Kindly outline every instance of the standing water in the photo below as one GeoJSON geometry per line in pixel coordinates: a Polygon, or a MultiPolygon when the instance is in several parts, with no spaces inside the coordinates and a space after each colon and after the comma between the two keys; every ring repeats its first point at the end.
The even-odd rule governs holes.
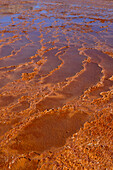
{"type": "MultiPolygon", "coordinates": [[[[89,154],[88,160],[89,160],[88,166],[81,160],[85,160],[79,154],[83,153],[78,146],[83,147],[83,139],[78,136],[80,141],[77,145],[76,135],[84,134],[85,130],[81,131],[85,123],[87,130],[87,122],[98,122],[100,118],[108,115],[108,119],[106,117],[106,122],[113,113],[112,111],[113,105],[113,0],[100,0],[96,1],[86,0],[27,0],[5,0],[0,2],[0,144],[1,149],[0,156],[0,168],[3,169],[45,169],[62,168],[66,167],[67,169],[74,168],[83,168],[90,169],[95,167],[102,169],[105,165],[108,170],[111,166],[111,159],[110,155],[104,148],[100,153],[106,151],[104,157],[106,162],[93,155],[89,154]],[[63,165],[61,160],[65,157],[64,151],[69,149],[74,142],[79,149],[73,151],[73,146],[70,152],[76,161],[71,160],[72,164],[71,166],[66,157],[63,165]],[[66,142],[68,138],[75,141],[66,142]],[[50,156],[49,150],[53,154],[54,158],[50,156]],[[57,162],[56,156],[59,156],[59,162],[57,162]],[[44,153],[47,155],[44,160],[44,153]],[[48,156],[48,154],[51,160],[51,164],[48,156]],[[68,148],[67,144],[71,144],[68,148]]],[[[102,140],[101,146],[107,146],[109,151],[112,144],[105,144],[103,141],[106,141],[108,137],[106,137],[102,140]]],[[[97,143],[89,143],[88,147],[92,145],[96,147],[97,143]]],[[[97,135],[93,140],[97,142],[97,135]]],[[[89,127],[94,127],[93,123],[89,127]]],[[[102,135],[98,134],[98,138],[102,135]]],[[[88,140],[91,138],[89,134],[88,140]]],[[[96,152],[95,149],[91,153],[96,152]]],[[[70,155],[68,159],[71,159],[70,155]]]]}

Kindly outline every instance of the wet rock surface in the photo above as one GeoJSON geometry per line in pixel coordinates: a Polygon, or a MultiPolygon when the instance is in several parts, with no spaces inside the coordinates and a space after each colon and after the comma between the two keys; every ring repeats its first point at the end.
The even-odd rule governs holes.
{"type": "Polygon", "coordinates": [[[87,0],[83,1],[73,0],[56,0],[39,1],[37,0],[5,0],[0,3],[0,169],[91,169],[112,169],[113,166],[112,161],[113,115],[113,25],[113,2],[108,0],[91,1],[87,0]]]}

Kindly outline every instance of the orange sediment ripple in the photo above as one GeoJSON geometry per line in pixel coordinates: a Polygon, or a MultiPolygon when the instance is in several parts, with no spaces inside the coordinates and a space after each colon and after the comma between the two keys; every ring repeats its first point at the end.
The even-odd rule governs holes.
{"type": "Polygon", "coordinates": [[[112,169],[111,157],[112,147],[112,135],[113,91],[113,19],[113,5],[112,1],[98,0],[100,1],[78,1],[69,0],[54,1],[22,0],[19,1],[15,0],[0,2],[0,151],[0,169],[75,169],[112,169]]]}
{"type": "Polygon", "coordinates": [[[32,151],[36,151],[39,153],[40,153],[51,148],[64,146],[63,145],[65,144],[67,138],[78,130],[83,124],[88,117],[89,116],[85,113],[80,111],[74,111],[73,108],[62,109],[50,111],[50,114],[49,112],[43,116],[38,118],[33,119],[33,120],[27,125],[17,134],[15,140],[14,138],[10,144],[9,142],[9,148],[11,148],[11,150],[21,153],[27,153],[32,151]],[[60,110],[60,115],[59,113],[60,110]],[[19,143],[17,142],[20,141],[19,143]]]}
{"type": "Polygon", "coordinates": [[[83,94],[83,92],[93,85],[97,83],[99,81],[101,76],[102,76],[101,71],[102,69],[98,67],[98,65],[94,63],[88,63],[87,65],[86,63],[85,70],[80,75],[62,89],[58,89],[58,92],[56,91],[51,94],[51,96],[49,96],[43,100],[38,103],[37,105],[37,109],[42,110],[53,108],[58,108],[56,107],[63,106],[67,102],[74,98],[77,98],[83,94]]]}
{"type": "Polygon", "coordinates": [[[82,63],[86,58],[85,56],[79,55],[78,48],[75,48],[75,46],[70,47],[70,48],[65,51],[64,50],[64,54],[59,54],[59,58],[60,57],[62,61],[62,64],[59,69],[59,66],[58,69],[54,71],[51,75],[44,79],[44,83],[47,84],[54,84],[59,83],[65,81],[70,77],[74,76],[76,73],[80,72],[83,68],[83,63],[82,63]]]}

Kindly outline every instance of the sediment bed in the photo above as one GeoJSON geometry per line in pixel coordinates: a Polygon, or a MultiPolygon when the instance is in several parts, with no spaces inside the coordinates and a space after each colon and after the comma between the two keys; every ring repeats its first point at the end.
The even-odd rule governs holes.
{"type": "Polygon", "coordinates": [[[113,169],[112,159],[113,147],[112,139],[113,139],[113,49],[113,2],[104,0],[95,1],[61,0],[50,0],[46,1],[30,0],[6,0],[0,3],[0,169],[43,169],[90,169],[113,169]]]}

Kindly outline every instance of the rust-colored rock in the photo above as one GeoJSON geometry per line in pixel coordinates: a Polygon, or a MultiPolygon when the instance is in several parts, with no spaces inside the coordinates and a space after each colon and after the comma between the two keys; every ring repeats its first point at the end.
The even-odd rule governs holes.
{"type": "Polygon", "coordinates": [[[113,59],[113,2],[109,0],[96,0],[92,1],[88,0],[39,0],[5,0],[0,2],[0,169],[24,170],[47,169],[63,169],[112,170],[113,166],[112,159],[113,145],[112,141],[113,137],[113,59]]]}

